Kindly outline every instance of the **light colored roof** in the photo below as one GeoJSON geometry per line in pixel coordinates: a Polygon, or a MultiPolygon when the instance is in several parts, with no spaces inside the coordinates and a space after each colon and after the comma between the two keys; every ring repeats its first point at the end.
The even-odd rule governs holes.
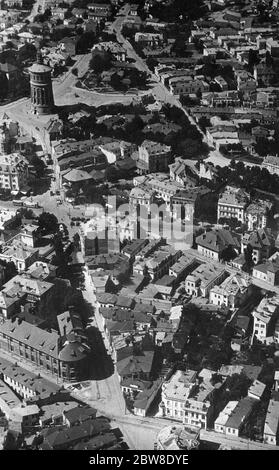
{"type": "Polygon", "coordinates": [[[214,424],[216,425],[225,426],[228,419],[231,414],[238,404],[238,401],[230,401],[225,407],[219,414],[214,424]]]}
{"type": "Polygon", "coordinates": [[[271,435],[277,437],[279,418],[279,402],[275,400],[271,399],[269,403],[269,404],[266,416],[264,428],[264,435],[271,435]]]}
{"type": "Polygon", "coordinates": [[[188,398],[191,388],[194,386],[197,373],[196,371],[190,370],[184,371],[178,370],[168,381],[163,383],[162,390],[166,397],[172,400],[184,401],[188,398]]]}

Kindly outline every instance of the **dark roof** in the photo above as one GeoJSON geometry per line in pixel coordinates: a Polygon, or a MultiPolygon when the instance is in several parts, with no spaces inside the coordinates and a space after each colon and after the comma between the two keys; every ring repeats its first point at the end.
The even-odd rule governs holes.
{"type": "Polygon", "coordinates": [[[41,435],[43,435],[44,439],[43,446],[42,444],[41,449],[45,448],[52,449],[60,448],[61,449],[67,448],[72,445],[81,440],[89,437],[94,436],[106,431],[109,431],[110,429],[109,421],[105,418],[98,418],[93,420],[89,420],[79,425],[76,425],[67,429],[56,429],[54,430],[50,428],[42,431],[41,435]]]}
{"type": "Polygon", "coordinates": [[[16,71],[19,69],[16,66],[10,63],[6,62],[7,63],[0,63],[0,71],[4,73],[11,73],[16,71]]]}
{"type": "Polygon", "coordinates": [[[200,245],[210,250],[220,253],[226,248],[230,246],[238,248],[241,246],[236,236],[228,230],[219,229],[221,230],[214,230],[200,235],[196,237],[196,241],[197,245],[200,245]]]}
{"type": "Polygon", "coordinates": [[[96,417],[97,410],[88,406],[78,406],[76,407],[64,412],[64,414],[65,418],[69,421],[70,425],[72,425],[78,422],[83,422],[96,417]]]}

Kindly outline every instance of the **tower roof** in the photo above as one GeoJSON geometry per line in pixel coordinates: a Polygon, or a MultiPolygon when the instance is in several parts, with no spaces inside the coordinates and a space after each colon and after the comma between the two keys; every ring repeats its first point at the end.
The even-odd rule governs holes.
{"type": "Polygon", "coordinates": [[[29,72],[34,73],[44,73],[49,72],[51,71],[51,67],[47,66],[48,65],[35,63],[29,68],[29,72]]]}
{"type": "Polygon", "coordinates": [[[37,58],[36,63],[35,63],[29,68],[29,72],[40,73],[44,73],[49,72],[51,71],[51,67],[48,66],[43,63],[43,60],[42,55],[40,50],[38,50],[37,53],[37,58]]]}

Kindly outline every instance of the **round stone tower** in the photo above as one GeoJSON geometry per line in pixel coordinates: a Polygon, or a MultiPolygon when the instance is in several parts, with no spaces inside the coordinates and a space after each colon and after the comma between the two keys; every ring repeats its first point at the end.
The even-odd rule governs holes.
{"type": "Polygon", "coordinates": [[[29,69],[30,78],[31,98],[31,102],[33,107],[34,113],[39,114],[49,114],[53,112],[54,106],[54,102],[52,86],[51,73],[51,67],[43,64],[43,60],[40,51],[38,51],[37,56],[37,61],[29,69]]]}

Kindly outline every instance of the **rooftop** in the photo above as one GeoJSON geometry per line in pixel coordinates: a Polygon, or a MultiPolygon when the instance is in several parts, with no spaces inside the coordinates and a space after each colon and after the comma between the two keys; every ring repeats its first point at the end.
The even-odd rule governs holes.
{"type": "Polygon", "coordinates": [[[168,398],[172,400],[185,401],[188,397],[192,387],[195,385],[195,381],[197,376],[197,372],[192,370],[183,371],[179,370],[167,381],[163,384],[162,389],[163,394],[168,398]]]}

